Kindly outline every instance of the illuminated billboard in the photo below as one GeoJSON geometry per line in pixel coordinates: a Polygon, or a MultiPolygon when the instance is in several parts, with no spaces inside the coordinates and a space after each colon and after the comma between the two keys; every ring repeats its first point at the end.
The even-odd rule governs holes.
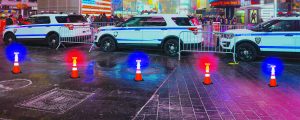
{"type": "Polygon", "coordinates": [[[94,15],[105,14],[108,16],[110,16],[112,11],[112,4],[111,0],[82,0],[81,11],[82,14],[90,14],[94,15]]]}
{"type": "Polygon", "coordinates": [[[241,4],[240,0],[217,0],[215,1],[210,3],[212,7],[239,7],[241,4]]]}

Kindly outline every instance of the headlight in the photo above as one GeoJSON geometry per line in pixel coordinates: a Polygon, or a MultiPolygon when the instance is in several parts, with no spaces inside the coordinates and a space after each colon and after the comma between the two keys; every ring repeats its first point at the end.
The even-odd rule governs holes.
{"type": "Polygon", "coordinates": [[[231,39],[235,36],[233,35],[235,34],[225,33],[223,35],[222,33],[222,38],[231,39]]]}

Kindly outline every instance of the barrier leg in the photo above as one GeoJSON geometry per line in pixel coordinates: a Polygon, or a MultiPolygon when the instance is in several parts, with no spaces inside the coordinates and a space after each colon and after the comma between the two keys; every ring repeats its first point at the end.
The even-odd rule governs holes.
{"type": "Polygon", "coordinates": [[[92,45],[89,50],[89,52],[91,52],[95,45],[95,43],[93,44],[92,45]]]}
{"type": "Polygon", "coordinates": [[[61,44],[65,49],[66,47],[62,42],[61,44]]]}
{"type": "Polygon", "coordinates": [[[181,54],[179,50],[178,55],[178,59],[180,62],[181,58],[181,54]]]}
{"type": "Polygon", "coordinates": [[[61,45],[61,42],[59,42],[59,44],[56,49],[57,51],[58,49],[61,45]]]}

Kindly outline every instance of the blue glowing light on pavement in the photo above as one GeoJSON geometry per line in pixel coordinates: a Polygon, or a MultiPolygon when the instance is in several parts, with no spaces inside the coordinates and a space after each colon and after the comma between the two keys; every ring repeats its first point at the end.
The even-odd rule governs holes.
{"type": "Polygon", "coordinates": [[[149,62],[149,56],[145,53],[140,51],[136,51],[132,53],[128,56],[127,63],[128,67],[134,69],[136,69],[137,64],[136,60],[141,60],[141,69],[144,69],[148,67],[149,65],[150,60],[149,62]]]}
{"type": "Polygon", "coordinates": [[[284,69],[284,67],[283,63],[279,58],[273,57],[269,57],[264,60],[263,61],[261,68],[264,74],[268,76],[268,78],[271,74],[272,67],[270,66],[274,65],[276,66],[275,70],[275,74],[276,76],[280,76],[282,73],[284,69]]]}
{"type": "Polygon", "coordinates": [[[6,57],[10,62],[14,62],[15,56],[14,52],[19,52],[18,57],[18,61],[21,62],[25,61],[27,53],[26,47],[19,43],[14,43],[10,44],[8,47],[7,45],[6,52],[6,57]]]}
{"type": "Polygon", "coordinates": [[[86,77],[85,77],[84,81],[85,83],[89,83],[93,82],[95,77],[94,76],[95,71],[94,70],[95,62],[93,61],[91,62],[89,62],[85,72],[86,77]]]}

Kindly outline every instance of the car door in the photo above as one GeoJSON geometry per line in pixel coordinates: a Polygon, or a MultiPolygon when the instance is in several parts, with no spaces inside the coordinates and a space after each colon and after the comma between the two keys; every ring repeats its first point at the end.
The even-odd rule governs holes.
{"type": "Polygon", "coordinates": [[[143,38],[141,28],[142,26],[141,21],[146,18],[144,17],[133,17],[131,18],[122,24],[120,28],[114,29],[112,34],[114,35],[118,43],[123,44],[137,44],[141,43],[141,42],[143,38]]]}
{"type": "Polygon", "coordinates": [[[165,35],[163,34],[167,34],[168,31],[166,27],[168,25],[163,17],[156,16],[152,16],[154,17],[148,17],[142,21],[141,21],[144,28],[143,30],[142,28],[143,37],[142,44],[147,45],[160,45],[165,35]]]}
{"type": "Polygon", "coordinates": [[[16,34],[16,38],[19,39],[41,39],[46,37],[47,29],[47,28],[51,26],[49,26],[50,22],[50,18],[47,16],[35,16],[37,17],[33,17],[29,18],[29,20],[31,24],[27,25],[21,25],[19,29],[17,30],[16,34]]]}
{"type": "Polygon", "coordinates": [[[260,33],[256,38],[255,36],[255,41],[258,42],[261,40],[261,43],[259,43],[259,48],[260,46],[261,51],[265,51],[284,52],[295,52],[295,45],[296,43],[294,38],[296,26],[295,27],[296,21],[294,20],[276,20],[271,24],[265,27],[265,32],[260,33]]]}
{"type": "Polygon", "coordinates": [[[295,41],[296,43],[295,50],[296,52],[300,52],[300,20],[297,20],[296,25],[295,23],[296,27],[295,33],[296,32],[294,36],[295,41]]]}

